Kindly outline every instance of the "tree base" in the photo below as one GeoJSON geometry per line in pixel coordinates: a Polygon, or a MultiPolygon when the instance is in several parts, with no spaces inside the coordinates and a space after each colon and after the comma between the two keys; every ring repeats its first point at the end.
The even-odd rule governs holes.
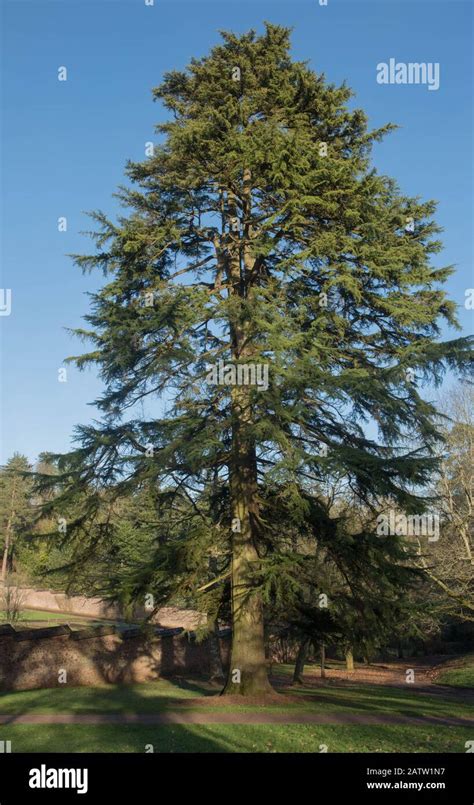
{"type": "Polygon", "coordinates": [[[233,682],[229,678],[220,695],[226,696],[258,697],[273,696],[277,695],[275,690],[271,684],[266,673],[265,674],[251,675],[246,679],[242,679],[239,683],[233,682]]]}

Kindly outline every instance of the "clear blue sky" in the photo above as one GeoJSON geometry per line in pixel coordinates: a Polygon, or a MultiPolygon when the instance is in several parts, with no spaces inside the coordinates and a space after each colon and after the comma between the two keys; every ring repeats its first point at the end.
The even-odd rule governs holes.
{"type": "Polygon", "coordinates": [[[118,210],[112,194],[122,180],[126,159],[144,159],[144,143],[154,138],[153,126],[163,114],[149,93],[166,70],[184,67],[192,56],[204,55],[218,39],[218,30],[224,28],[242,32],[252,27],[260,31],[264,20],[293,26],[293,56],[309,60],[313,68],[338,84],[345,79],[356,93],[355,104],[365,109],[374,128],[391,119],[402,127],[374,149],[374,162],[379,170],[397,178],[404,192],[440,200],[438,218],[444,229],[445,249],[437,264],[455,263],[458,271],[449,284],[450,295],[461,305],[460,316],[465,332],[472,331],[472,312],[464,309],[464,290],[474,286],[472,271],[473,165],[470,144],[472,136],[472,63],[471,59],[472,3],[453,0],[346,2],[330,0],[325,8],[316,0],[213,0],[158,0],[148,8],[143,0],[48,1],[0,0],[3,20],[3,108],[2,277],[0,287],[13,289],[12,315],[0,317],[2,340],[2,462],[16,450],[34,459],[41,450],[69,450],[74,425],[90,422],[96,412],[89,404],[102,388],[92,369],[82,373],[68,366],[68,383],[58,383],[58,371],[65,357],[83,349],[63,328],[78,326],[89,307],[86,293],[101,285],[101,277],[83,277],[66,255],[71,252],[88,252],[91,242],[79,234],[90,225],[83,211],[100,208],[112,215],[118,210]],[[426,86],[382,86],[376,83],[376,65],[393,57],[404,62],[440,62],[441,89],[430,92],[426,86]],[[56,223],[59,216],[67,216],[68,232],[59,233],[56,223]],[[68,70],[68,82],[57,81],[57,69],[64,65],[68,70]]]}

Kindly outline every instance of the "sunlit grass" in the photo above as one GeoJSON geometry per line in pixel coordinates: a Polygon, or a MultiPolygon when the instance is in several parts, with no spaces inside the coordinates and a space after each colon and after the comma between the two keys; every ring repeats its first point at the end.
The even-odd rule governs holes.
{"type": "Polygon", "coordinates": [[[318,753],[324,751],[331,753],[349,752],[392,753],[404,752],[409,753],[429,752],[446,753],[462,753],[466,751],[466,742],[472,739],[472,729],[456,728],[389,726],[275,725],[214,724],[210,725],[193,725],[149,726],[133,725],[120,726],[46,725],[37,726],[17,725],[0,727],[0,740],[11,740],[13,752],[87,752],[100,753],[143,752],[152,750],[156,753],[184,753],[188,752],[211,753],[318,753]]]}
{"type": "Polygon", "coordinates": [[[436,681],[440,684],[457,687],[470,688],[474,690],[474,654],[470,654],[461,658],[454,660],[447,664],[446,668],[439,675],[436,681]]]}

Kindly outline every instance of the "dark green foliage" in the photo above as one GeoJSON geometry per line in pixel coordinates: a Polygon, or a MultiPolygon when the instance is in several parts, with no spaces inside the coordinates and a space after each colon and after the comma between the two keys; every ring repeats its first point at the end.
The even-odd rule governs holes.
{"type": "MultiPolygon", "coordinates": [[[[53,504],[68,516],[68,533],[83,560],[99,550],[121,589],[132,597],[155,591],[160,600],[175,595],[204,596],[203,607],[218,611],[230,557],[229,470],[232,466],[231,437],[236,425],[229,386],[214,386],[206,381],[209,365],[219,360],[269,365],[269,390],[249,387],[247,416],[240,422],[241,438],[256,448],[259,492],[253,502],[253,528],[260,558],[256,574],[270,601],[281,586],[281,597],[296,595],[297,571],[307,560],[285,552],[277,526],[284,521],[289,533],[307,530],[323,544],[339,574],[350,573],[350,606],[361,600],[365,618],[377,618],[395,602],[402,557],[399,546],[364,533],[351,534],[323,515],[315,490],[330,477],[344,478],[351,492],[371,507],[381,498],[409,510],[420,509],[419,491],[435,467],[434,448],[438,439],[434,407],[420,395],[422,381],[438,382],[447,366],[464,371],[471,351],[465,338],[439,343],[440,321],[456,324],[454,307],[441,288],[452,268],[433,268],[429,260],[441,250],[432,202],[404,196],[392,179],[377,173],[370,160],[372,145],[394,127],[369,132],[364,112],[347,108],[351,93],[346,86],[336,87],[289,55],[289,31],[269,24],[263,36],[223,33],[223,42],[183,72],[169,72],[154,93],[171,115],[158,129],[161,139],[152,158],[127,166],[132,186],[119,192],[130,213],[113,223],[102,213],[94,213],[96,253],[75,258],[83,270],[102,269],[107,283],[93,298],[87,329],[75,331],[93,344],[90,352],[73,359],[79,367],[96,364],[106,388],[98,402],[103,421],[77,429],[78,449],[57,461],[62,493],[53,504]],[[128,517],[117,548],[112,512],[115,501],[132,498],[137,506],[143,489],[152,490],[157,522],[128,517]],[[374,595],[384,598],[383,583],[391,597],[376,610],[370,596],[371,577],[382,574],[374,595]],[[154,549],[133,547],[143,528],[154,549]],[[236,357],[234,333],[245,332],[245,346],[236,357]],[[364,426],[372,420],[379,434],[369,439],[364,426]],[[134,568],[121,578],[121,556],[134,568]],[[224,574],[224,580],[202,592],[202,586],[224,574]],[[409,217],[415,221],[413,232],[405,228],[409,217]],[[279,504],[269,515],[272,496],[279,504]]],[[[311,559],[311,574],[318,576],[317,562],[311,559]]]]}

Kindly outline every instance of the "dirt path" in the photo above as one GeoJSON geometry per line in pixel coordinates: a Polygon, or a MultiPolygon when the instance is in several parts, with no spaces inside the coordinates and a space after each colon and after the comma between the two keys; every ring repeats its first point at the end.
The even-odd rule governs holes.
{"type": "MultiPolygon", "coordinates": [[[[432,656],[423,658],[408,658],[401,660],[392,660],[386,663],[380,662],[369,665],[358,665],[352,673],[341,667],[326,669],[326,680],[333,681],[377,685],[400,685],[407,686],[407,676],[406,672],[410,670],[414,672],[414,681],[408,685],[413,689],[435,684],[435,678],[440,669],[451,657],[447,656],[432,656]]],[[[325,683],[320,676],[319,666],[305,666],[304,680],[316,685],[325,683]]]]}
{"type": "Polygon", "coordinates": [[[200,712],[183,710],[179,712],[169,712],[154,714],[40,714],[18,715],[0,715],[0,724],[13,724],[46,725],[56,724],[66,725],[70,724],[83,725],[133,725],[202,724],[307,724],[332,725],[401,725],[424,726],[428,725],[474,727],[474,719],[451,717],[414,717],[386,714],[334,713],[310,713],[255,712],[222,712],[214,711],[200,712]]]}
{"type": "MultiPolygon", "coordinates": [[[[436,680],[444,665],[452,659],[456,659],[456,655],[450,656],[441,655],[422,658],[408,658],[387,663],[377,663],[370,666],[357,666],[353,672],[349,672],[343,668],[327,668],[325,680],[321,678],[319,668],[315,666],[306,666],[304,677],[305,687],[323,688],[327,686],[346,687],[361,685],[386,686],[401,688],[407,690],[416,691],[417,695],[427,695],[464,703],[474,703],[474,690],[463,689],[437,684],[436,680]],[[407,683],[407,670],[414,670],[414,682],[407,683]]],[[[290,687],[290,682],[280,680],[277,684],[278,688],[284,690],[290,687]]]]}

